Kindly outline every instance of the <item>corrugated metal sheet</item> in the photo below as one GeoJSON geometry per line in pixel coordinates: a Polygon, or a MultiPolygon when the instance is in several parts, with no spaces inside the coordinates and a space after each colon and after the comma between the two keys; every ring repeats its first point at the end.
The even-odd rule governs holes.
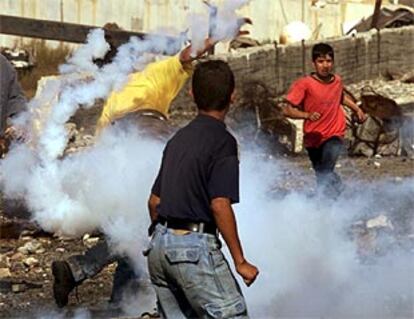
{"type": "MultiPolygon", "coordinates": [[[[115,22],[127,30],[150,32],[165,30],[178,33],[186,28],[188,14],[197,12],[206,14],[207,9],[201,0],[0,0],[0,10],[3,14],[84,24],[102,26],[108,22],[115,22]]],[[[372,13],[371,4],[355,4],[359,8],[353,12],[350,4],[328,4],[322,9],[311,8],[308,0],[253,0],[240,13],[250,17],[254,20],[254,26],[250,28],[252,37],[261,40],[278,40],[280,31],[287,23],[304,18],[306,23],[314,30],[319,23],[323,24],[320,33],[323,37],[341,35],[341,25],[345,19],[357,20],[364,16],[372,13]],[[305,12],[301,11],[304,6],[305,12]]],[[[11,45],[13,40],[11,36],[0,35],[0,46],[11,45]]],[[[219,4],[225,0],[214,1],[219,4]]]]}

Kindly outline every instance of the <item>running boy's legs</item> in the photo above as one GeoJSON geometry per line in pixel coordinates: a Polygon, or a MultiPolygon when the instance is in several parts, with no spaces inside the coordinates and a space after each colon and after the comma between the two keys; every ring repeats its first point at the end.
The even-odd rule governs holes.
{"type": "Polygon", "coordinates": [[[307,150],[315,172],[318,188],[327,195],[338,195],[342,190],[342,182],[339,176],[334,171],[336,163],[343,150],[343,141],[337,137],[333,137],[325,141],[319,148],[308,148],[307,150]]]}

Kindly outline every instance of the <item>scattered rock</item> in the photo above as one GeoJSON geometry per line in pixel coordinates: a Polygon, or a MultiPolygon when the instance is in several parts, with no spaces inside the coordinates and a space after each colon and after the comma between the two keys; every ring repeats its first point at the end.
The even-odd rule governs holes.
{"type": "Polygon", "coordinates": [[[399,183],[401,183],[403,180],[403,178],[398,176],[394,178],[394,182],[399,183]]]}
{"type": "Polygon", "coordinates": [[[14,249],[10,247],[0,246],[0,254],[5,254],[13,250],[14,249]]]}
{"type": "Polygon", "coordinates": [[[43,268],[39,267],[35,267],[37,268],[33,268],[32,271],[37,274],[41,274],[45,272],[44,271],[43,268]]]}
{"type": "Polygon", "coordinates": [[[13,293],[18,293],[26,291],[26,285],[24,284],[12,284],[12,285],[11,289],[13,293]]]}
{"type": "Polygon", "coordinates": [[[25,259],[24,258],[23,262],[25,265],[31,268],[39,264],[39,260],[33,257],[29,257],[25,259]]]}
{"type": "Polygon", "coordinates": [[[73,238],[68,236],[62,235],[58,235],[59,240],[64,241],[72,241],[73,239],[73,238]]]}
{"type": "Polygon", "coordinates": [[[373,163],[375,168],[380,168],[381,166],[382,165],[378,162],[376,161],[373,163]]]}
{"type": "Polygon", "coordinates": [[[97,244],[99,240],[99,237],[91,237],[89,238],[84,241],[84,245],[89,248],[90,248],[97,244]]]}
{"type": "Polygon", "coordinates": [[[20,260],[25,256],[22,253],[18,252],[14,254],[10,257],[11,262],[12,261],[20,260]]]}
{"type": "Polygon", "coordinates": [[[35,253],[37,254],[41,254],[45,253],[46,249],[42,247],[41,248],[36,250],[35,253]]]}
{"type": "Polygon", "coordinates": [[[52,244],[51,243],[50,239],[46,238],[40,238],[39,241],[43,244],[48,245],[52,244]]]}
{"type": "Polygon", "coordinates": [[[10,269],[8,268],[0,268],[0,278],[10,277],[11,275],[10,269]]]}
{"type": "Polygon", "coordinates": [[[10,258],[5,255],[0,255],[0,268],[6,268],[10,267],[10,258]]]}
{"type": "Polygon", "coordinates": [[[40,242],[39,242],[35,240],[27,242],[24,246],[22,246],[17,249],[18,251],[19,252],[25,255],[29,254],[33,254],[38,250],[43,248],[40,242]]]}
{"type": "Polygon", "coordinates": [[[61,247],[58,247],[58,249],[57,247],[55,251],[60,253],[64,253],[65,252],[65,248],[61,247]]]}
{"type": "Polygon", "coordinates": [[[367,221],[366,224],[367,229],[376,228],[388,228],[392,229],[394,228],[391,222],[388,218],[388,217],[383,214],[380,215],[367,221]]]}
{"type": "Polygon", "coordinates": [[[10,269],[12,273],[14,272],[25,271],[26,269],[26,267],[23,262],[18,261],[18,262],[11,263],[13,264],[11,265],[10,269]]]}
{"type": "Polygon", "coordinates": [[[42,288],[43,285],[39,283],[26,281],[24,280],[1,280],[0,283],[0,291],[3,293],[13,292],[14,293],[20,293],[25,291],[29,289],[42,288]]]}

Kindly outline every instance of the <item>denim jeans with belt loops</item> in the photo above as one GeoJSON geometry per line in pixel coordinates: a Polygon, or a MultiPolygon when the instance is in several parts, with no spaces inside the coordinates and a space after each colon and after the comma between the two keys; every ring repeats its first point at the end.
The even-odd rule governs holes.
{"type": "Polygon", "coordinates": [[[220,243],[216,235],[196,232],[191,232],[184,234],[178,234],[173,230],[158,224],[149,245],[148,255],[148,266],[151,279],[156,291],[160,315],[164,318],[248,318],[246,304],[240,288],[231,271],[227,262],[220,249],[220,243]]]}

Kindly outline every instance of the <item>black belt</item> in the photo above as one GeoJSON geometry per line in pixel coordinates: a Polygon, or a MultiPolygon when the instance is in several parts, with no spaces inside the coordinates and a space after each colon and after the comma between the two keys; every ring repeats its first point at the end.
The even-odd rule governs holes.
{"type": "Polygon", "coordinates": [[[186,220],[174,218],[167,218],[160,216],[158,216],[157,222],[167,227],[167,228],[185,230],[202,233],[207,233],[215,235],[217,234],[217,228],[215,224],[214,223],[196,222],[191,222],[186,220]]]}

